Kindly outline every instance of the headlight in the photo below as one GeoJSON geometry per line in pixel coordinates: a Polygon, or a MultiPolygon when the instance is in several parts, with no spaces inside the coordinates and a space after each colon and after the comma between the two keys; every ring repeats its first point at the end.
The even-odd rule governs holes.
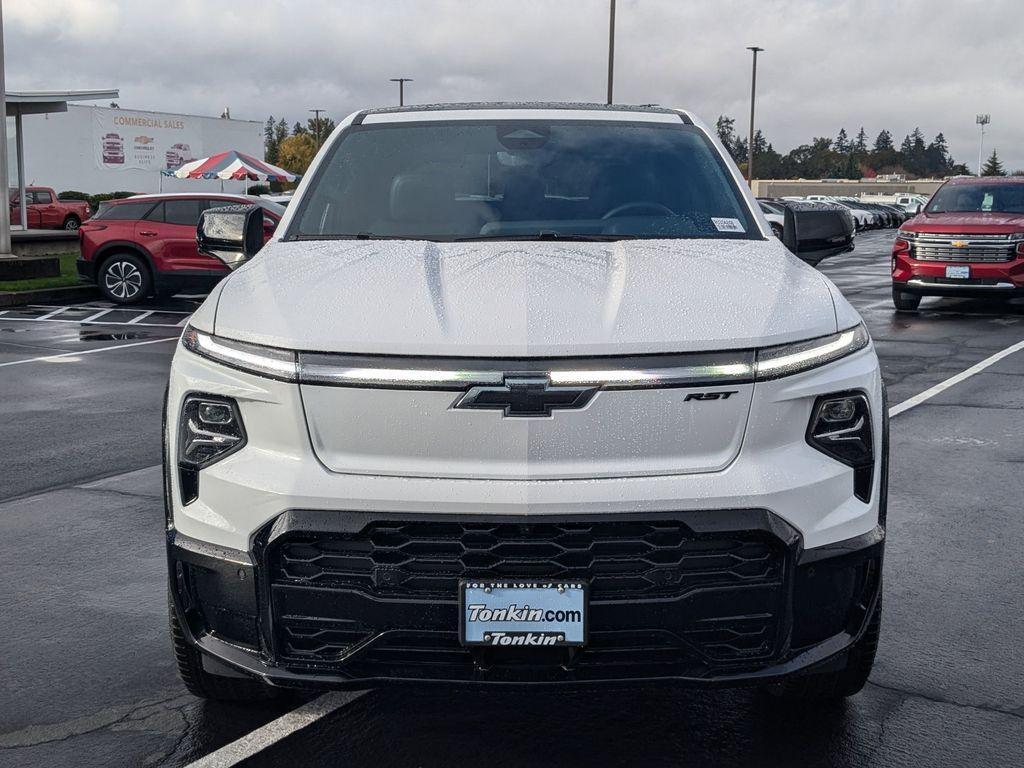
{"type": "Polygon", "coordinates": [[[180,412],[178,432],[178,466],[182,500],[185,505],[198,498],[199,470],[223,459],[242,448],[246,442],[246,435],[237,404],[233,399],[214,395],[190,394],[185,398],[180,412]]]}
{"type": "Polygon", "coordinates": [[[812,447],[854,469],[854,495],[865,503],[870,500],[873,477],[874,459],[870,409],[866,396],[858,391],[821,396],[815,402],[807,432],[807,441],[812,447]]]}
{"type": "Polygon", "coordinates": [[[298,381],[297,356],[295,352],[276,348],[224,339],[199,331],[191,326],[187,326],[182,336],[182,345],[191,352],[233,368],[284,381],[298,381]]]}
{"type": "Polygon", "coordinates": [[[755,380],[773,379],[812,369],[829,363],[865,348],[869,342],[869,335],[862,323],[852,328],[832,335],[796,343],[764,348],[757,351],[755,367],[755,380]]]}

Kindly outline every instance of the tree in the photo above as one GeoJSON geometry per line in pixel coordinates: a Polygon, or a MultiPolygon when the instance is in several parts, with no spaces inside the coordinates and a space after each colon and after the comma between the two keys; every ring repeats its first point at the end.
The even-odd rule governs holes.
{"type": "Polygon", "coordinates": [[[982,169],[981,176],[1005,176],[1006,173],[997,155],[997,151],[993,149],[992,153],[982,169]]]}
{"type": "Polygon", "coordinates": [[[292,136],[298,136],[307,133],[307,128],[300,123],[301,122],[296,122],[292,130],[292,136]]]}
{"type": "Polygon", "coordinates": [[[276,163],[278,145],[275,139],[274,131],[275,121],[272,115],[267,118],[264,128],[264,158],[271,163],[276,163]]]}
{"type": "Polygon", "coordinates": [[[316,147],[314,139],[308,132],[304,131],[286,138],[281,142],[278,152],[278,164],[285,169],[297,174],[304,174],[308,168],[316,152],[316,147]]]}
{"type": "Polygon", "coordinates": [[[307,130],[315,137],[319,137],[319,140],[322,144],[330,135],[336,126],[335,121],[328,117],[320,117],[319,119],[312,117],[307,120],[307,130]]]}
{"type": "Polygon", "coordinates": [[[943,133],[939,132],[926,148],[925,153],[926,169],[929,176],[943,176],[948,174],[952,163],[948,151],[948,146],[943,133]]]}
{"type": "Polygon", "coordinates": [[[851,148],[845,128],[841,128],[833,144],[833,148],[835,152],[843,154],[850,152],[851,148]]]}
{"type": "Polygon", "coordinates": [[[883,129],[878,135],[874,143],[874,151],[879,152],[893,149],[894,145],[892,135],[889,131],[883,129]]]}
{"type": "Polygon", "coordinates": [[[735,140],[735,119],[722,115],[720,115],[716,122],[716,132],[722,144],[728,148],[732,146],[735,140]]]}
{"type": "Polygon", "coordinates": [[[868,150],[867,141],[867,136],[864,127],[862,126],[859,131],[852,147],[854,154],[862,156],[866,154],[868,150]]]}

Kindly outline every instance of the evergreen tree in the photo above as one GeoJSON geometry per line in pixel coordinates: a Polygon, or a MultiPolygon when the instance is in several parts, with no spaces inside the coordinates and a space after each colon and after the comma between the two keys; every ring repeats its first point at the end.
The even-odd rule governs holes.
{"type": "Polygon", "coordinates": [[[949,173],[952,163],[948,151],[948,146],[943,134],[939,132],[925,150],[925,157],[928,175],[939,176],[943,176],[949,173]]]}
{"type": "Polygon", "coordinates": [[[864,127],[862,126],[857,135],[853,145],[853,152],[858,155],[862,155],[866,154],[868,150],[867,137],[864,127]]]}
{"type": "Polygon", "coordinates": [[[300,136],[307,133],[307,128],[300,123],[301,122],[296,122],[292,130],[292,136],[300,136]]]}
{"type": "Polygon", "coordinates": [[[847,153],[852,149],[848,139],[848,135],[845,128],[841,128],[833,144],[833,148],[835,152],[842,154],[847,153]]]}
{"type": "Polygon", "coordinates": [[[992,153],[983,167],[981,175],[984,176],[1005,176],[1006,173],[997,155],[997,151],[993,149],[992,153]]]}
{"type": "Polygon", "coordinates": [[[892,150],[894,146],[892,135],[888,130],[882,130],[878,135],[874,143],[874,150],[877,152],[888,150],[892,150]]]}
{"type": "Polygon", "coordinates": [[[264,128],[264,156],[267,161],[272,163],[276,163],[278,145],[275,139],[274,131],[275,121],[272,115],[267,118],[264,128]]]}
{"type": "Polygon", "coordinates": [[[279,152],[280,145],[289,135],[289,129],[286,120],[282,117],[275,126],[274,131],[275,140],[279,152]]]}

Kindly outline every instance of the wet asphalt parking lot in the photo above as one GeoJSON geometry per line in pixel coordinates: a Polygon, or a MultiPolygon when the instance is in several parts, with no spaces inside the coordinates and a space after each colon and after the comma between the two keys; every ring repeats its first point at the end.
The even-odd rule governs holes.
{"type": "Polygon", "coordinates": [[[1024,594],[1024,349],[1011,352],[917,405],[915,397],[1024,340],[1024,299],[1008,303],[926,298],[919,316],[895,315],[889,297],[888,261],[891,230],[860,235],[857,250],[821,265],[865,317],[875,341],[892,405],[915,404],[894,416],[883,632],[874,675],[863,693],[837,706],[785,707],[750,690],[635,689],[574,691],[386,690],[284,698],[258,708],[205,702],[187,695],[176,676],[166,634],[159,435],[161,398],[175,341],[195,302],[181,297],[126,313],[100,301],[73,307],[32,307],[0,312],[0,766],[182,766],[210,755],[207,765],[398,766],[651,765],[710,766],[1016,766],[1024,764],[1024,594]]]}

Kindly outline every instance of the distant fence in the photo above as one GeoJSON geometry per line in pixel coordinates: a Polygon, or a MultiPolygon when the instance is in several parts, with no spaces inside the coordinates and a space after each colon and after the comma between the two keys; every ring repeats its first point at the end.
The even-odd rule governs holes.
{"type": "Polygon", "coordinates": [[[787,180],[754,180],[753,189],[756,196],[763,197],[805,196],[810,194],[836,196],[848,196],[859,197],[863,194],[881,194],[918,193],[930,196],[945,181],[932,179],[900,182],[847,181],[787,180]]]}

